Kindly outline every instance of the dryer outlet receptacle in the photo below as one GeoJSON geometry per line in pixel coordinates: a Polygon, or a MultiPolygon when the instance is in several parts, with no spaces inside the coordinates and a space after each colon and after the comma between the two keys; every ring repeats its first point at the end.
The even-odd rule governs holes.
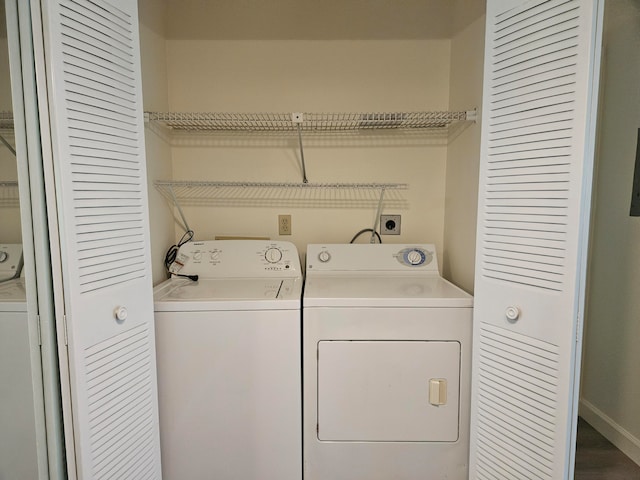
{"type": "Polygon", "coordinates": [[[401,231],[401,215],[397,215],[380,215],[380,235],[400,235],[401,231]]]}

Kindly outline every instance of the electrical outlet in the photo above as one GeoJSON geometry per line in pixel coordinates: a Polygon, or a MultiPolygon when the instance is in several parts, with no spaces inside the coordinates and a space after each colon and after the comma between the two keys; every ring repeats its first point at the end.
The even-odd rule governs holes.
{"type": "Polygon", "coordinates": [[[380,215],[380,235],[400,235],[401,229],[401,215],[380,215]]]}
{"type": "Polygon", "coordinates": [[[279,235],[290,235],[292,234],[291,225],[291,215],[278,215],[278,221],[279,235]]]}

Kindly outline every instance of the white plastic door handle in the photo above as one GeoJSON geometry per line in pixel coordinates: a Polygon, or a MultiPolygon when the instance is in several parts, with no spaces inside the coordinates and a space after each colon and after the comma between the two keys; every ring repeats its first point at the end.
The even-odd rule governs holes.
{"type": "Polygon", "coordinates": [[[126,308],[122,306],[119,306],[115,308],[114,313],[115,319],[121,322],[122,322],[126,320],[128,316],[128,312],[126,308]]]}
{"type": "Polygon", "coordinates": [[[520,310],[518,307],[512,306],[508,306],[505,312],[505,315],[509,321],[515,321],[519,319],[520,315],[520,310]]]}

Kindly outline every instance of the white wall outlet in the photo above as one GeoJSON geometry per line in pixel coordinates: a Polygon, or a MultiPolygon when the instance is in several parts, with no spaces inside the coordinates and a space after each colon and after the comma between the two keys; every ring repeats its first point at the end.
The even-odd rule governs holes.
{"type": "Polygon", "coordinates": [[[380,215],[380,235],[400,235],[401,231],[401,215],[380,215]]]}

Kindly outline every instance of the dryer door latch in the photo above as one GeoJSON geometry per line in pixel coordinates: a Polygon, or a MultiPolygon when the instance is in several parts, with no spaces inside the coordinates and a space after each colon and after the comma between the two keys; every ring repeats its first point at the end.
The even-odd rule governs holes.
{"type": "Polygon", "coordinates": [[[447,379],[429,379],[429,402],[433,405],[437,406],[441,405],[445,405],[447,402],[447,379]]]}

